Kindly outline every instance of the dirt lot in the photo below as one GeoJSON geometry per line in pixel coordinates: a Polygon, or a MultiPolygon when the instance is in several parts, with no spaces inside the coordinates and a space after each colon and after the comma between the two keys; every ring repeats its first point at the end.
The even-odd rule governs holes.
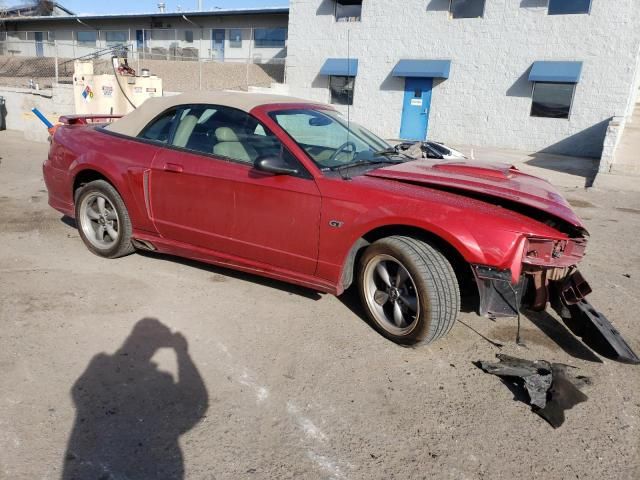
{"type": "MultiPolygon", "coordinates": [[[[275,82],[282,83],[284,79],[284,62],[279,59],[266,63],[252,63],[248,64],[244,61],[232,62],[204,62],[200,64],[194,61],[139,59],[133,58],[130,62],[131,66],[139,71],[143,68],[149,69],[152,74],[157,75],[163,80],[164,91],[179,92],[197,90],[201,88],[205,90],[230,89],[246,90],[249,86],[268,87],[275,82]]],[[[0,55],[0,86],[27,88],[31,79],[42,89],[49,89],[55,81],[55,59],[50,57],[21,57],[0,55]]],[[[73,60],[59,58],[59,81],[72,85],[73,67],[73,60]]],[[[95,74],[112,74],[111,59],[107,59],[94,62],[95,74]]]]}
{"type": "MultiPolygon", "coordinates": [[[[54,479],[70,475],[92,449],[104,451],[101,479],[144,478],[121,475],[129,465],[162,469],[168,478],[206,479],[281,478],[389,479],[393,478],[494,479],[640,478],[640,367],[601,362],[551,316],[538,315],[522,321],[525,347],[514,346],[515,321],[507,319],[495,322],[464,312],[450,336],[434,345],[415,349],[401,348],[383,339],[364,322],[351,296],[340,299],[272,281],[168,257],[137,254],[117,260],[103,260],[89,253],[73,228],[49,207],[40,169],[47,145],[27,143],[15,132],[0,133],[0,479],[54,479]],[[572,364],[593,381],[584,391],[590,399],[567,412],[566,424],[555,431],[498,380],[476,368],[471,361],[492,358],[499,352],[572,364]],[[484,340],[482,336],[505,343],[501,349],[484,340]]],[[[592,241],[582,269],[596,291],[590,300],[618,326],[636,351],[640,353],[640,252],[640,194],[561,187],[591,229],[592,241]]]]}

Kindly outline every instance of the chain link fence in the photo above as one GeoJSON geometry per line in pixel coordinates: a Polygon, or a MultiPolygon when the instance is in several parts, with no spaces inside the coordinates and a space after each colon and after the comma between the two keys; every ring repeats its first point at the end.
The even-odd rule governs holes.
{"type": "Polygon", "coordinates": [[[162,78],[164,91],[175,92],[230,89],[239,90],[247,90],[251,87],[269,87],[274,83],[285,83],[285,58],[233,58],[223,59],[201,58],[184,49],[180,51],[136,51],[132,45],[118,45],[104,49],[91,49],[84,47],[80,50],[77,45],[58,42],[0,41],[0,86],[40,89],[47,89],[56,84],[69,84],[73,83],[74,62],[77,58],[93,61],[95,74],[113,74],[111,56],[126,48],[129,65],[139,74],[144,69],[148,69],[150,73],[162,78]],[[72,53],[83,53],[75,58],[72,53]]]}

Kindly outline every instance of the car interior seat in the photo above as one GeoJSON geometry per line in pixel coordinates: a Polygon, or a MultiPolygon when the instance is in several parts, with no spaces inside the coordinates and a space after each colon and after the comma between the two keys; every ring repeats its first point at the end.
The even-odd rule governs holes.
{"type": "Polygon", "coordinates": [[[257,158],[258,154],[257,150],[252,146],[245,142],[241,142],[237,134],[230,127],[220,127],[216,129],[215,133],[218,143],[214,146],[213,151],[214,154],[251,163],[257,158]]]}
{"type": "Polygon", "coordinates": [[[185,147],[197,123],[198,119],[197,115],[188,115],[181,120],[176,130],[173,140],[172,145],[179,147],[185,147]]]}
{"type": "Polygon", "coordinates": [[[215,144],[217,143],[217,139],[215,135],[215,130],[220,126],[211,120],[204,122],[200,119],[195,126],[186,146],[188,149],[202,152],[211,153],[215,144]]]}

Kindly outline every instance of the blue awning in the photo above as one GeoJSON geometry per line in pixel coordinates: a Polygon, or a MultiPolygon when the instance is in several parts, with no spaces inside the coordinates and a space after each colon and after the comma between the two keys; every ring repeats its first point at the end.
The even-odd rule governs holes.
{"type": "Polygon", "coordinates": [[[529,77],[529,81],[534,82],[576,83],[580,80],[582,68],[582,62],[556,61],[538,61],[533,63],[529,77]]]}
{"type": "Polygon", "coordinates": [[[413,77],[436,78],[449,78],[451,64],[451,60],[400,60],[393,70],[392,75],[395,77],[413,77]]]}
{"type": "Polygon", "coordinates": [[[326,60],[320,71],[320,75],[325,75],[329,76],[333,75],[338,76],[356,76],[358,68],[358,59],[338,58],[331,58],[326,60]]]}

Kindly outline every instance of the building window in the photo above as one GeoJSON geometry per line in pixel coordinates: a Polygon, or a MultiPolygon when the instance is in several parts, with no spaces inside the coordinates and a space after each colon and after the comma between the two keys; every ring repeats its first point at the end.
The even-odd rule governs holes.
{"type": "Polygon", "coordinates": [[[254,40],[256,48],[281,48],[285,47],[287,34],[287,28],[256,28],[254,31],[254,40]]]}
{"type": "Polygon", "coordinates": [[[230,29],[229,32],[229,44],[230,48],[241,48],[242,46],[242,30],[240,29],[230,29]]]}
{"type": "Polygon", "coordinates": [[[575,87],[575,83],[557,83],[535,82],[533,87],[531,116],[536,117],[567,119],[569,118],[575,87]]]}
{"type": "Polygon", "coordinates": [[[335,17],[337,22],[353,22],[361,20],[362,0],[336,0],[335,13],[335,17]]]}
{"type": "Polygon", "coordinates": [[[128,42],[128,31],[105,31],[105,39],[107,46],[111,46],[115,45],[124,44],[128,42]]]}
{"type": "Polygon", "coordinates": [[[591,0],[549,0],[548,13],[550,15],[579,14],[590,14],[591,0]]]}
{"type": "Polygon", "coordinates": [[[342,105],[353,105],[353,96],[355,77],[349,76],[330,76],[329,79],[330,101],[331,104],[342,105]]]}
{"type": "Polygon", "coordinates": [[[457,19],[464,18],[478,18],[483,17],[485,5],[485,0],[450,0],[450,9],[449,9],[451,18],[457,19]]]}
{"type": "Polygon", "coordinates": [[[97,39],[97,31],[76,31],[76,37],[78,44],[85,46],[91,46],[95,47],[97,39]]]}
{"type": "Polygon", "coordinates": [[[33,31],[31,32],[27,32],[26,39],[29,40],[33,40],[41,42],[44,41],[52,41],[53,39],[52,37],[50,40],[49,33],[51,32],[41,32],[43,31],[37,32],[33,31]]]}

